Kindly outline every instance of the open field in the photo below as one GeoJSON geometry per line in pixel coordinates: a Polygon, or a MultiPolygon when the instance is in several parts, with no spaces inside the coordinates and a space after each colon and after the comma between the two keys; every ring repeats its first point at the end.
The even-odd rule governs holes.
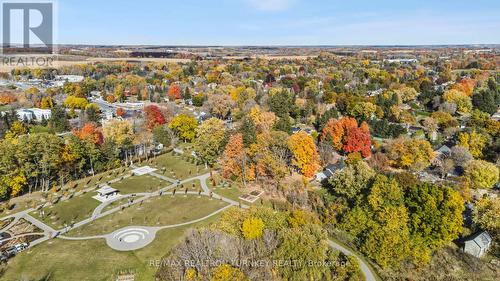
{"type": "Polygon", "coordinates": [[[129,177],[117,182],[110,184],[110,186],[119,190],[120,194],[126,194],[146,192],[151,192],[167,186],[171,184],[171,183],[162,180],[156,177],[149,175],[142,175],[140,176],[133,176],[129,177]]]}
{"type": "Polygon", "coordinates": [[[34,217],[42,221],[55,229],[63,228],[65,223],[70,224],[73,222],[77,222],[90,217],[93,211],[93,210],[101,203],[92,197],[97,193],[93,192],[88,192],[88,193],[71,198],[71,199],[59,202],[52,206],[45,207],[41,210],[45,211],[45,216],[41,217],[38,211],[34,211],[30,214],[34,217]]]}
{"type": "Polygon", "coordinates": [[[116,230],[129,225],[152,226],[161,226],[182,223],[201,218],[227,205],[227,203],[216,200],[211,200],[206,197],[199,198],[195,195],[191,195],[185,196],[179,193],[174,196],[168,195],[147,199],[143,204],[139,203],[126,208],[122,211],[120,211],[99,219],[80,228],[75,229],[69,232],[66,236],[90,236],[110,233],[116,230]]]}
{"type": "Polygon", "coordinates": [[[156,238],[152,243],[142,249],[128,252],[121,252],[113,250],[107,246],[104,239],[77,241],[72,241],[57,239],[51,240],[21,253],[10,261],[6,268],[5,275],[0,277],[1,280],[11,281],[24,280],[40,280],[50,274],[53,280],[115,280],[117,272],[130,270],[136,274],[136,281],[152,281],[157,268],[153,265],[155,261],[160,259],[183,238],[186,230],[193,227],[205,226],[219,219],[220,213],[201,222],[187,226],[162,230],[157,233],[156,238]]]}
{"type": "Polygon", "coordinates": [[[0,64],[0,72],[9,72],[16,68],[58,68],[68,66],[87,64],[92,64],[100,62],[131,62],[154,63],[158,63],[162,64],[167,63],[183,63],[190,62],[190,59],[164,58],[135,58],[131,57],[115,58],[108,58],[90,57],[84,60],[80,58],[76,60],[56,60],[51,64],[43,67],[35,66],[25,66],[21,65],[17,66],[13,66],[5,64],[0,64]]]}
{"type": "Polygon", "coordinates": [[[144,165],[148,165],[157,169],[158,169],[157,173],[173,179],[185,179],[209,172],[203,165],[198,165],[191,163],[186,160],[187,155],[173,155],[171,151],[170,153],[165,154],[161,155],[151,161],[151,163],[144,163],[144,165]],[[163,174],[162,168],[167,168],[163,174]]]}

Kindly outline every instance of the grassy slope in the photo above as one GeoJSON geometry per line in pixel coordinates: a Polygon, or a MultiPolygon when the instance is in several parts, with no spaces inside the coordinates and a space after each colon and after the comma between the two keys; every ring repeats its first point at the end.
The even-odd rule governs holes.
{"type": "Polygon", "coordinates": [[[199,198],[195,195],[189,195],[186,197],[179,193],[173,197],[169,194],[158,198],[149,199],[149,202],[145,201],[142,205],[136,204],[122,211],[117,212],[97,220],[80,228],[74,229],[67,236],[89,236],[110,233],[113,231],[129,225],[160,226],[181,223],[191,221],[205,216],[227,205],[227,203],[216,200],[210,200],[206,197],[199,198]]]}
{"type": "Polygon", "coordinates": [[[65,222],[66,223],[70,224],[72,221],[77,222],[89,217],[92,213],[95,208],[101,203],[93,198],[92,197],[97,193],[93,192],[88,192],[88,193],[75,197],[65,201],[60,202],[51,207],[46,207],[43,209],[45,212],[45,217],[41,218],[38,211],[31,212],[31,215],[56,229],[62,228],[65,222]],[[51,219],[54,214],[59,218],[56,220],[51,219]]]}
{"type": "Polygon", "coordinates": [[[115,251],[108,247],[103,239],[80,241],[70,241],[58,239],[46,242],[18,255],[9,262],[5,275],[0,280],[12,281],[24,278],[31,280],[38,280],[47,274],[52,273],[53,280],[61,281],[78,280],[113,280],[114,275],[120,271],[129,270],[136,272],[136,281],[152,281],[157,268],[150,264],[156,260],[160,259],[173,247],[180,241],[188,228],[206,225],[219,219],[219,214],[202,222],[189,226],[163,230],[157,233],[156,239],[148,246],[139,250],[128,252],[115,251]]]}

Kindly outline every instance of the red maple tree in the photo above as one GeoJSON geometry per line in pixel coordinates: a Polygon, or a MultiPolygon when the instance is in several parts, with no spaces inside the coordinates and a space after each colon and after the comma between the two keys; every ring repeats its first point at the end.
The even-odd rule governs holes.
{"type": "Polygon", "coordinates": [[[369,157],[371,154],[371,138],[368,125],[364,121],[359,128],[357,121],[353,118],[346,117],[339,120],[335,119],[330,119],[325,126],[322,132],[320,139],[321,142],[330,142],[335,149],[346,153],[359,152],[365,157],[369,157]]]}
{"type": "Polygon", "coordinates": [[[151,130],[152,129],[158,126],[165,124],[166,122],[165,118],[158,106],[154,105],[149,105],[144,108],[145,115],[146,119],[147,128],[151,130]]]}

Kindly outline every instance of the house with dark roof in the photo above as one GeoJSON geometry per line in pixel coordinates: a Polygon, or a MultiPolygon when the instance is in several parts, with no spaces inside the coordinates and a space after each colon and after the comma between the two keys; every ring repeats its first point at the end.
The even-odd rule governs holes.
{"type": "Polygon", "coordinates": [[[327,165],[322,172],[317,173],[315,177],[315,180],[319,182],[323,182],[323,181],[328,179],[337,171],[342,170],[345,166],[345,164],[343,160],[341,159],[336,163],[327,165]]]}
{"type": "Polygon", "coordinates": [[[444,145],[439,148],[439,149],[435,151],[436,153],[436,155],[450,156],[451,154],[451,150],[448,146],[444,145]]]}
{"type": "Polygon", "coordinates": [[[484,231],[477,233],[469,237],[464,240],[464,246],[463,248],[464,252],[474,256],[478,258],[484,256],[491,246],[492,243],[492,239],[488,232],[484,231]]]}

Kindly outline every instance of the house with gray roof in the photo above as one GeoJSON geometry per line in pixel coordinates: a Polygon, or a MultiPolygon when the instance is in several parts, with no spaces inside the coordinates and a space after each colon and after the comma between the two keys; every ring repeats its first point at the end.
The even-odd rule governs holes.
{"type": "Polygon", "coordinates": [[[323,171],[316,174],[315,179],[316,181],[321,182],[325,180],[327,180],[337,171],[342,170],[345,166],[345,164],[343,160],[341,158],[341,160],[334,164],[330,164],[325,167],[323,171]]]}
{"type": "Polygon", "coordinates": [[[492,239],[490,235],[486,231],[482,231],[471,236],[464,240],[464,249],[463,247],[464,252],[474,256],[480,259],[483,255],[484,256],[491,246],[492,242],[492,239]]]}

